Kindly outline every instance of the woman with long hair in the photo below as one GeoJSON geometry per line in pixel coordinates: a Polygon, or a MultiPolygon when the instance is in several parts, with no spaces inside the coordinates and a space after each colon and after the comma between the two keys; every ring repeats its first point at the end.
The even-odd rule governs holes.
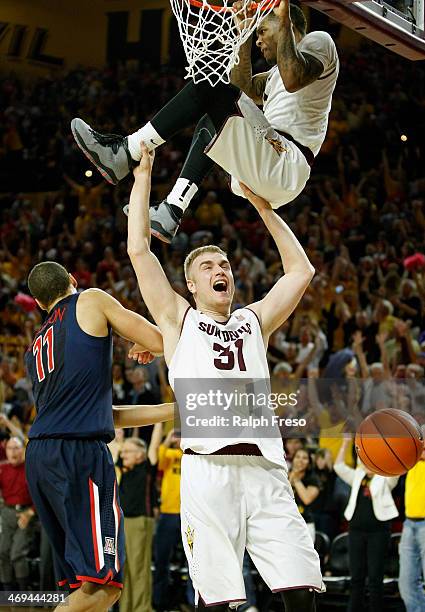
{"type": "Polygon", "coordinates": [[[289,475],[289,480],[293,489],[296,503],[301,514],[306,522],[313,540],[315,539],[315,526],[313,513],[310,506],[317,498],[320,492],[320,481],[314,473],[312,461],[310,454],[304,447],[296,451],[293,458],[292,465],[289,475]]]}

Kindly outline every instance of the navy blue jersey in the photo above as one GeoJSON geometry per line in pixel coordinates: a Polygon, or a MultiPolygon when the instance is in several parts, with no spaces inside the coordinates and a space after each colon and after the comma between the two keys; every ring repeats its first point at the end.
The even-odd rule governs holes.
{"type": "Polygon", "coordinates": [[[25,356],[26,367],[33,384],[33,390],[37,414],[29,434],[29,438],[91,438],[109,441],[114,438],[114,430],[112,408],[112,336],[111,332],[105,337],[94,337],[84,332],[78,324],[76,317],[76,305],[80,294],[73,294],[57,303],[36,335],[25,356]]]}

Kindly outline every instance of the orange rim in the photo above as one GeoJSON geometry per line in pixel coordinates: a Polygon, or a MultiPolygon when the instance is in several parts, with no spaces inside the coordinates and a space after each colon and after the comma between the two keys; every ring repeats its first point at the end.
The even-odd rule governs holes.
{"type": "MultiPolygon", "coordinates": [[[[226,7],[208,4],[206,5],[200,0],[188,0],[191,5],[200,8],[209,9],[218,12],[228,12],[232,11],[232,7],[226,7]]],[[[279,5],[281,0],[269,0],[261,6],[259,2],[252,2],[250,8],[254,9],[258,9],[260,6],[260,10],[263,11],[268,9],[273,8],[279,5]]]]}

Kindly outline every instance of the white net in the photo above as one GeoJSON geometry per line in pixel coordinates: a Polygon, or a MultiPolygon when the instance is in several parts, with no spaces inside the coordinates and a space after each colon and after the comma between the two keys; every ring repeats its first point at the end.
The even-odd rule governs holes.
{"type": "Polygon", "coordinates": [[[229,83],[231,70],[239,61],[238,53],[241,45],[246,42],[258,25],[278,4],[278,0],[261,0],[255,3],[250,0],[243,0],[234,5],[234,0],[170,0],[171,6],[177,21],[187,61],[187,73],[186,78],[191,78],[196,82],[207,80],[213,87],[220,82],[229,83]]]}

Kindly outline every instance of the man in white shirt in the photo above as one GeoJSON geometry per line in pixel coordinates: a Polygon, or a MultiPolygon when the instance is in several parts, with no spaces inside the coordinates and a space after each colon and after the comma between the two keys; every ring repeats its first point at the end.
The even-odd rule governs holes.
{"type": "Polygon", "coordinates": [[[306,33],[306,21],[300,8],[283,0],[278,8],[260,23],[257,43],[267,61],[275,65],[270,71],[252,76],[249,41],[241,48],[239,65],[232,72],[232,85],[220,83],[213,88],[208,82],[190,83],[143,127],[127,137],[99,134],[81,119],[73,119],[71,126],[76,142],[109,182],[116,184],[141,160],[140,142],[144,142],[150,152],[179,131],[198,122],[190,151],[175,186],[165,200],[150,210],[151,232],[165,242],[171,242],[178,229],[182,215],[197,191],[200,183],[216,162],[232,176],[231,189],[235,194],[245,197],[239,183],[242,182],[276,208],[291,201],[301,193],[310,175],[311,166],[325,138],[332,96],[339,69],[339,60],[334,42],[327,32],[306,33]],[[264,113],[255,105],[264,104],[264,113]]]}

